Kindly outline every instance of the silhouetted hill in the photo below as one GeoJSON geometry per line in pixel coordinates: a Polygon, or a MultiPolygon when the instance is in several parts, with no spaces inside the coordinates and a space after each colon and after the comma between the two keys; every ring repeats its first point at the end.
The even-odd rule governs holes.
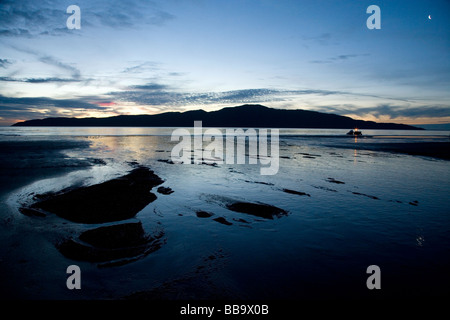
{"type": "Polygon", "coordinates": [[[244,105],[236,107],[230,107],[215,111],[208,112],[201,110],[182,112],[169,112],[153,115],[126,115],[103,118],[50,118],[20,122],[12,126],[57,126],[100,127],[104,126],[115,127],[192,127],[195,121],[202,120],[202,127],[228,127],[251,128],[325,128],[348,129],[356,127],[362,129],[390,129],[413,130],[424,130],[409,125],[390,123],[378,123],[371,121],[354,120],[353,118],[338,115],[298,109],[294,110],[286,110],[269,108],[261,105],[244,105]]]}

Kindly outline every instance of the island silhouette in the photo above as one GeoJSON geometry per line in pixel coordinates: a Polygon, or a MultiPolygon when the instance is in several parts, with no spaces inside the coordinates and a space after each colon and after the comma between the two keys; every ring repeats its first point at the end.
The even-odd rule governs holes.
{"type": "Polygon", "coordinates": [[[248,128],[308,128],[341,129],[355,128],[364,129],[411,130],[423,130],[425,129],[403,124],[391,123],[379,123],[371,121],[358,120],[345,116],[314,111],[298,109],[292,110],[271,108],[261,105],[246,104],[234,107],[228,107],[215,111],[196,110],[181,112],[167,112],[150,115],[123,115],[100,118],[91,117],[87,118],[78,118],[58,117],[29,120],[13,124],[13,126],[47,126],[70,127],[192,127],[195,121],[202,121],[202,127],[225,127],[248,128]]]}

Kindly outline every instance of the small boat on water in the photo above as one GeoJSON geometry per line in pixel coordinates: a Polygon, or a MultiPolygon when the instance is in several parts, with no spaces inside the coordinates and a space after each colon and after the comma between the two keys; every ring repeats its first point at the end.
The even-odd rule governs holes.
{"type": "Polygon", "coordinates": [[[350,130],[347,134],[347,135],[352,136],[361,136],[362,134],[361,130],[360,132],[356,127],[354,130],[350,130]]]}

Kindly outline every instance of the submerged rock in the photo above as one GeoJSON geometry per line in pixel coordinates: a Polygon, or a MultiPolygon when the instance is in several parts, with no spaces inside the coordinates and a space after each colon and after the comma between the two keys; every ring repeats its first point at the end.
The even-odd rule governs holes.
{"type": "Polygon", "coordinates": [[[82,187],[67,191],[55,194],[48,194],[43,197],[41,195],[41,200],[31,205],[30,209],[41,210],[55,214],[63,218],[74,222],[85,223],[101,223],[128,219],[133,217],[150,203],[156,199],[156,195],[150,192],[152,188],[165,182],[146,167],[140,167],[133,170],[128,174],[124,176],[98,184],[86,187],[82,187]]]}
{"type": "Polygon", "coordinates": [[[164,234],[161,233],[153,237],[146,234],[142,226],[141,222],[135,222],[101,227],[85,231],[76,239],[71,238],[64,241],[57,246],[60,252],[65,256],[71,259],[93,262],[110,262],[114,261],[114,265],[127,263],[135,260],[160,248],[161,244],[159,240],[164,234]]]}
{"type": "Polygon", "coordinates": [[[274,217],[278,217],[283,216],[289,214],[285,210],[271,205],[265,204],[252,203],[244,202],[236,202],[226,205],[227,209],[237,212],[244,213],[256,216],[267,219],[273,219],[274,217]]]}

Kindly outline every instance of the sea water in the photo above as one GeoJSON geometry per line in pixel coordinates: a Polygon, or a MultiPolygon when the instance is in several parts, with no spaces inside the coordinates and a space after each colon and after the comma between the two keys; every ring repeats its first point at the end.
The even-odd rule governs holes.
{"type": "Polygon", "coordinates": [[[2,245],[0,251],[1,297],[40,299],[114,299],[118,298],[201,299],[311,299],[336,298],[431,297],[445,293],[450,283],[450,210],[448,204],[450,189],[450,161],[435,158],[387,152],[377,148],[361,149],[357,144],[380,145],[392,142],[447,142],[450,132],[364,130],[362,138],[347,137],[346,130],[280,129],[280,167],[276,175],[261,175],[259,166],[246,164],[170,164],[171,152],[176,143],[169,138],[175,128],[74,128],[0,127],[0,196],[0,234],[2,245]],[[70,222],[56,216],[30,217],[19,213],[20,206],[32,202],[33,195],[58,191],[71,187],[93,185],[124,175],[138,165],[147,166],[165,181],[162,186],[173,189],[171,195],[154,192],[158,198],[129,221],[140,221],[147,233],[162,232],[163,245],[156,251],[128,264],[103,268],[94,263],[66,258],[56,249],[58,243],[95,226],[70,222]],[[225,203],[240,201],[272,205],[287,211],[287,215],[270,220],[228,210],[225,203]],[[81,290],[69,290],[66,285],[68,265],[79,265],[81,272],[81,290]],[[381,272],[381,290],[367,289],[367,267],[378,265],[381,272]],[[196,211],[210,212],[212,217],[199,218],[196,211]],[[286,188],[299,194],[286,193],[286,188]]]}

